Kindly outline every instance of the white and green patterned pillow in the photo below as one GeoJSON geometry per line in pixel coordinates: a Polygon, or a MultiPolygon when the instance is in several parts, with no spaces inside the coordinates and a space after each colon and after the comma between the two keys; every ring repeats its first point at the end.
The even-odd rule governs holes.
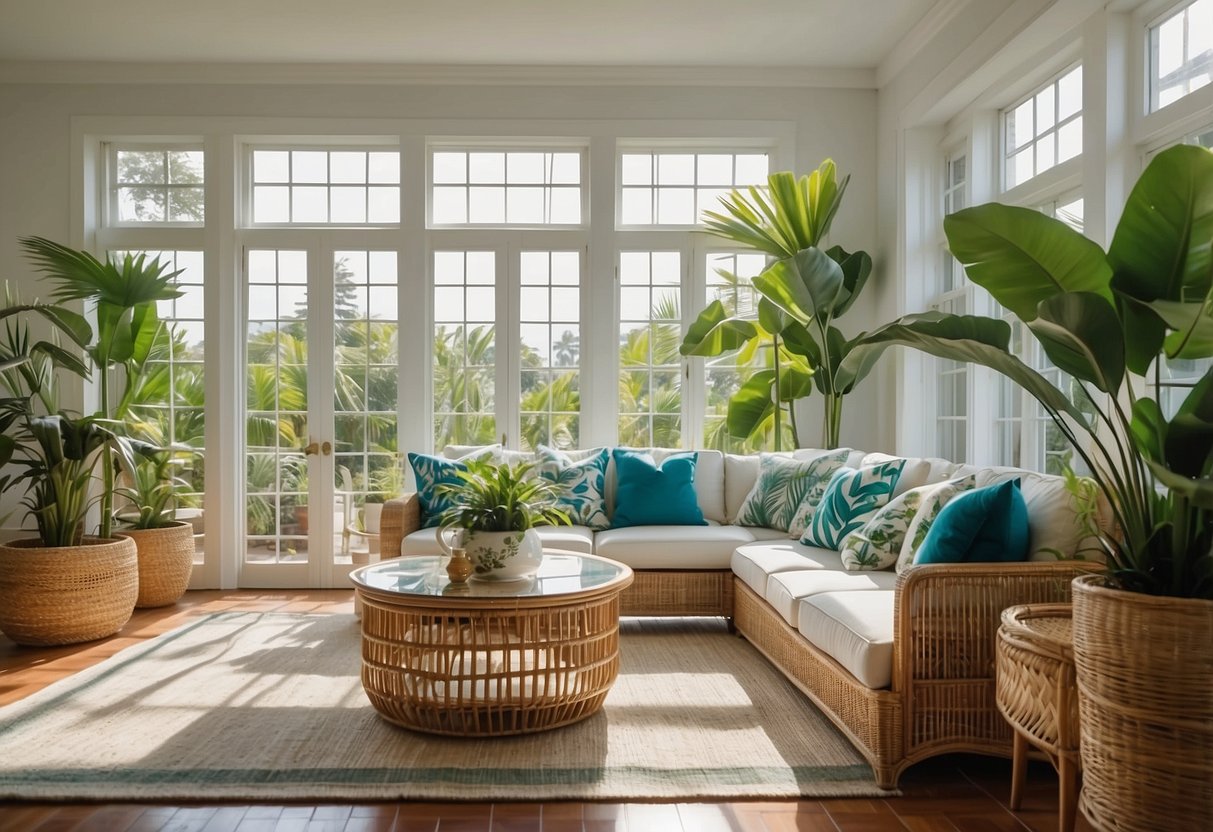
{"type": "Polygon", "coordinates": [[[809,460],[803,461],[772,454],[761,454],[757,481],[738,511],[736,524],[742,526],[766,527],[787,531],[793,530],[799,507],[808,501],[818,502],[832,474],[844,464],[851,449],[838,449],[809,460]]]}
{"type": "Polygon", "coordinates": [[[421,511],[423,528],[439,526],[440,516],[454,505],[452,497],[438,493],[440,485],[457,485],[462,482],[457,472],[466,470],[466,462],[473,459],[480,460],[491,460],[500,446],[484,446],[456,459],[410,452],[407,457],[413,469],[421,511]]]}
{"type": "Polygon", "coordinates": [[[867,571],[888,569],[896,563],[910,524],[919,509],[926,494],[938,486],[933,484],[909,490],[896,497],[870,517],[862,527],[851,532],[844,537],[840,546],[842,564],[848,571],[867,571]]]}
{"type": "Polygon", "coordinates": [[[540,444],[537,451],[538,463],[535,469],[537,476],[555,484],[560,494],[557,507],[566,512],[571,524],[587,526],[596,530],[602,530],[610,527],[611,523],[606,511],[605,492],[605,476],[609,455],[608,448],[597,449],[588,456],[579,455],[579,459],[561,451],[540,444]]]}
{"type": "Polygon", "coordinates": [[[895,459],[872,466],[856,469],[844,467],[835,472],[828,485],[810,524],[801,539],[803,544],[830,549],[838,549],[843,539],[851,532],[862,527],[869,517],[889,501],[907,460],[895,459]]]}
{"type": "Polygon", "coordinates": [[[913,564],[915,554],[946,503],[958,494],[976,487],[976,475],[969,475],[927,487],[929,490],[924,496],[918,510],[907,528],[901,548],[896,559],[896,572],[900,574],[913,564]]]}

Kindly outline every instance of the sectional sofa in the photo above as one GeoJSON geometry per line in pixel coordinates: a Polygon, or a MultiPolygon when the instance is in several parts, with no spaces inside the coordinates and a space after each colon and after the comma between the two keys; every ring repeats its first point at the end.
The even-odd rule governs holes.
{"type": "MultiPolygon", "coordinates": [[[[892,790],[905,767],[933,755],[962,751],[1011,756],[1011,731],[996,709],[994,698],[994,644],[1001,610],[1014,604],[1068,601],[1071,578],[1095,566],[1074,557],[1087,548],[1077,506],[1061,478],[1007,468],[974,468],[936,459],[908,459],[893,494],[973,473],[979,487],[1017,476],[1028,507],[1032,558],[1024,563],[921,565],[902,571],[846,571],[838,552],[804,545],[779,530],[733,524],[759,473],[759,457],[699,451],[693,486],[708,526],[639,526],[598,531],[576,526],[546,528],[539,532],[547,546],[601,555],[630,565],[636,579],[621,601],[623,616],[722,616],[814,701],[869,760],[878,785],[892,790]]],[[[438,553],[435,528],[421,528],[421,507],[415,493],[385,503],[381,527],[381,551],[412,555],[438,553]]],[[[893,457],[851,451],[849,466],[870,465],[893,457]]],[[[613,463],[606,475],[607,509],[613,511],[613,463]]],[[[807,460],[824,452],[805,449],[791,455],[807,460]]],[[[672,450],[651,449],[658,462],[672,450]]],[[[450,458],[465,454],[467,448],[447,449],[450,458]]]]}

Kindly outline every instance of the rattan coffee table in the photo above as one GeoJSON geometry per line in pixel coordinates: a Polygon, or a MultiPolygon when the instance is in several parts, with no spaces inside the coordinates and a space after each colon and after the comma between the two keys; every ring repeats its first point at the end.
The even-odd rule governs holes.
{"type": "Polygon", "coordinates": [[[382,717],[405,728],[436,734],[484,737],[539,732],[581,721],[598,711],[618,673],[620,593],[634,580],[631,568],[604,558],[548,549],[535,578],[521,581],[490,581],[473,579],[464,585],[451,585],[439,557],[404,557],[356,569],[350,574],[362,603],[362,681],[369,699],[382,717]]]}

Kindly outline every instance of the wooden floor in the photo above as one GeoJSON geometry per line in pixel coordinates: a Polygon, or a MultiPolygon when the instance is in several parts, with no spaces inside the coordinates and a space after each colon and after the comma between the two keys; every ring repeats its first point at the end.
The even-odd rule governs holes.
{"type": "MultiPolygon", "coordinates": [[[[917,832],[1052,832],[1057,829],[1057,778],[1046,764],[1032,764],[1024,809],[1014,814],[1006,807],[1010,774],[1009,761],[973,756],[951,756],[925,762],[911,768],[901,780],[902,797],[871,800],[826,800],[691,804],[534,803],[526,802],[484,804],[462,803],[415,803],[359,805],[242,805],[64,804],[0,803],[0,832],[91,830],[110,832],[220,832],[227,829],[251,832],[387,830],[439,832],[604,832],[608,830],[635,832],[716,832],[721,829],[748,832],[882,832],[896,829],[917,832]]],[[[19,648],[0,635],[0,706],[11,703],[142,640],[170,630],[189,617],[220,610],[311,612],[352,612],[351,591],[288,591],[192,592],[175,607],[139,611],[117,636],[92,644],[50,649],[19,648]]],[[[1077,830],[1091,829],[1080,817],[1077,830]]]]}

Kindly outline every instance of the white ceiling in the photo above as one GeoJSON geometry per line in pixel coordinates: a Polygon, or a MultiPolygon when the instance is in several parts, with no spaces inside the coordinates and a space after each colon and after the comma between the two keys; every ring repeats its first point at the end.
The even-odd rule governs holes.
{"type": "Polygon", "coordinates": [[[73,61],[230,63],[376,63],[410,65],[691,66],[722,67],[871,68],[877,66],[938,0],[545,0],[142,0],[0,0],[0,61],[73,61]]]}

